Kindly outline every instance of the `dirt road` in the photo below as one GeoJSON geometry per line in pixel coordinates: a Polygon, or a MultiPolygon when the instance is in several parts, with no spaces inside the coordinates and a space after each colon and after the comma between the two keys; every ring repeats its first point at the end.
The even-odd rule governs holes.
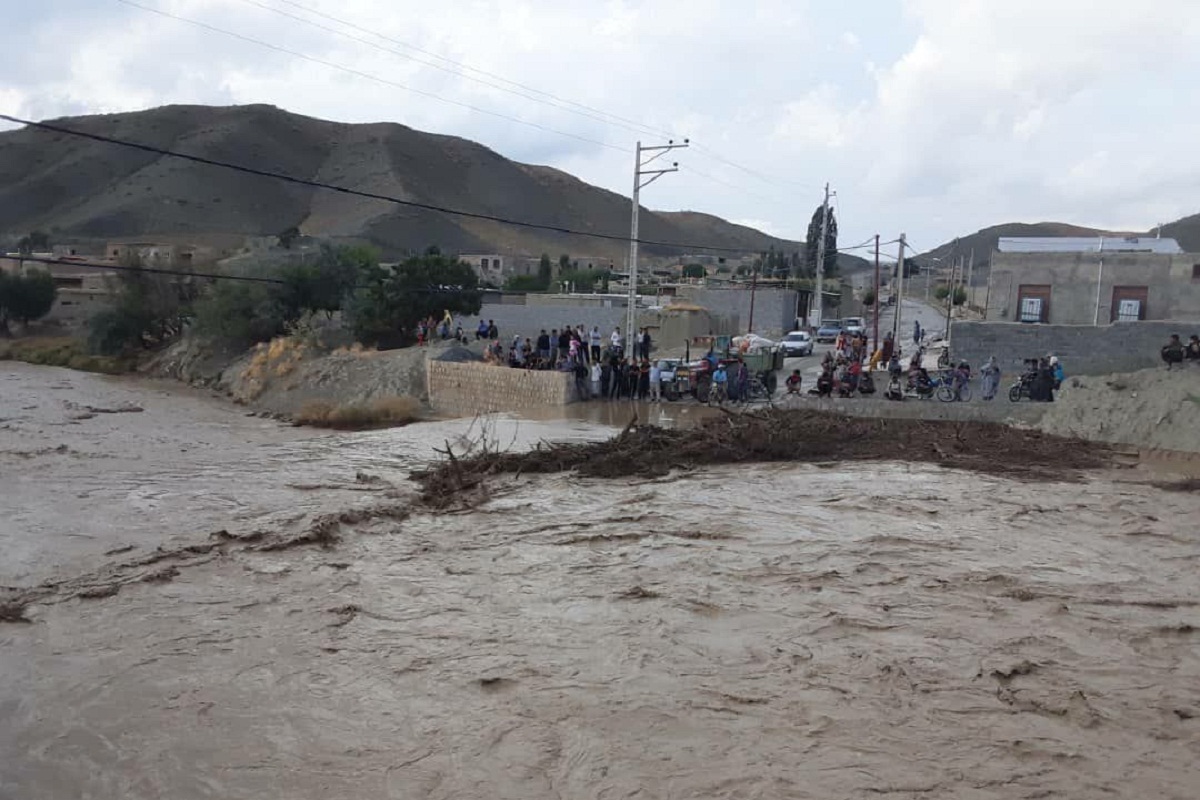
{"type": "MultiPolygon", "coordinates": [[[[788,464],[714,469],[656,480],[594,480],[565,475],[502,478],[491,501],[471,513],[433,515],[410,507],[417,490],[402,477],[437,447],[466,434],[470,422],[433,423],[368,434],[319,435],[257,419],[208,398],[61,371],[6,365],[0,382],[0,542],[6,555],[0,585],[43,588],[20,621],[0,625],[0,798],[651,798],[997,798],[1193,797],[1200,782],[1199,496],[1128,484],[1129,475],[1098,475],[1081,484],[1030,483],[904,464],[864,464],[830,469],[788,464]],[[261,542],[311,529],[316,517],[333,519],[325,544],[266,550],[261,542]]],[[[494,430],[503,443],[607,435],[594,423],[523,423],[494,430]]]]}

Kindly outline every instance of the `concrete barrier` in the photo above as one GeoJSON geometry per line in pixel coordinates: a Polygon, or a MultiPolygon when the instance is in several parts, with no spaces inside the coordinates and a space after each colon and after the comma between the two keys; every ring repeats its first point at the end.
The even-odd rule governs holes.
{"type": "Polygon", "coordinates": [[[431,360],[427,364],[427,390],[430,405],[436,410],[445,413],[467,415],[500,411],[521,412],[533,407],[562,407],[575,400],[574,379],[571,374],[554,371],[535,371],[491,365],[476,362],[462,363],[431,360]]]}

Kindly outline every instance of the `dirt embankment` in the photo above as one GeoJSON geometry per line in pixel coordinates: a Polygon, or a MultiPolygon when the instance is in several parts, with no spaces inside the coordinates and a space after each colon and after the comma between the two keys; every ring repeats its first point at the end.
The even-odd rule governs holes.
{"type": "Polygon", "coordinates": [[[1200,368],[1189,367],[1168,371],[1164,369],[1144,370],[1134,373],[1068,378],[1054,403],[1049,405],[1039,427],[1047,433],[1105,442],[1125,444],[1147,449],[1200,453],[1200,368]]]}
{"type": "Polygon", "coordinates": [[[416,412],[427,402],[425,362],[431,348],[409,348],[379,352],[355,346],[326,350],[293,337],[281,337],[240,354],[217,351],[193,341],[180,342],[151,361],[146,367],[150,373],[211,387],[230,397],[235,402],[278,416],[300,419],[324,416],[356,416],[377,408],[395,409],[401,401],[416,412]]]}

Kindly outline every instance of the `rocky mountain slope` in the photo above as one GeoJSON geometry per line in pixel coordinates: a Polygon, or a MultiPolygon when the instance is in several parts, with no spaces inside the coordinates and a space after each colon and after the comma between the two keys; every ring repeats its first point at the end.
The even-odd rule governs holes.
{"type": "MultiPolygon", "coordinates": [[[[458,252],[568,252],[620,259],[627,249],[623,243],[519,228],[400,206],[393,203],[340,194],[43,130],[23,129],[0,133],[0,233],[21,234],[39,228],[63,237],[98,239],[158,235],[275,235],[295,225],[306,235],[363,238],[391,253],[422,249],[431,244],[458,252]]],[[[264,105],[226,107],[169,106],[138,112],[70,118],[54,121],[61,126],[366,191],[446,207],[588,231],[628,235],[629,200],[552,168],[516,163],[472,141],[417,131],[396,123],[346,124],[309,118],[264,105]]],[[[648,240],[705,244],[757,252],[773,246],[791,252],[800,246],[706,214],[646,212],[641,217],[641,235],[648,240]]],[[[646,247],[648,254],[669,254],[661,248],[646,247]]]]}

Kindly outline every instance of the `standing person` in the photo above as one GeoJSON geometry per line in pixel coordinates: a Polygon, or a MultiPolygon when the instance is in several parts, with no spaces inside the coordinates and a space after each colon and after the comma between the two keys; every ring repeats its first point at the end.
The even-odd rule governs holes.
{"type": "Polygon", "coordinates": [[[982,396],[985,401],[989,401],[993,400],[998,391],[1001,379],[1001,371],[994,356],[991,356],[981,369],[982,381],[982,396]]]}
{"type": "Polygon", "coordinates": [[[914,344],[918,345],[921,343],[923,336],[923,332],[919,320],[914,319],[913,338],[914,344]]]}
{"type": "Polygon", "coordinates": [[[601,383],[603,370],[598,360],[593,360],[590,369],[590,376],[592,397],[601,397],[601,383]]]}
{"type": "Polygon", "coordinates": [[[591,358],[593,362],[599,362],[601,358],[601,334],[596,324],[589,335],[589,341],[591,353],[591,358]]]}
{"type": "Polygon", "coordinates": [[[886,333],[882,346],[882,356],[881,361],[885,364],[890,364],[894,351],[894,340],[891,332],[890,331],[886,333]]]}
{"type": "Polygon", "coordinates": [[[558,352],[557,357],[560,361],[565,360],[568,356],[570,344],[570,336],[565,326],[559,333],[557,343],[558,352]]]}
{"type": "Polygon", "coordinates": [[[642,346],[642,358],[649,359],[652,345],[652,338],[648,327],[643,329],[641,344],[642,346]]]}
{"type": "Polygon", "coordinates": [[[1189,361],[1195,361],[1200,362],[1200,335],[1192,334],[1186,348],[1185,358],[1189,361]]]}
{"type": "Polygon", "coordinates": [[[478,324],[475,334],[476,341],[482,340],[487,338],[488,330],[488,325],[486,321],[481,318],[478,324]]]}
{"type": "Polygon", "coordinates": [[[650,402],[661,402],[661,390],[662,372],[657,362],[652,362],[649,371],[650,402]]]}
{"type": "Polygon", "coordinates": [[[1054,382],[1054,391],[1061,389],[1062,384],[1065,379],[1065,372],[1057,356],[1051,356],[1049,362],[1054,382]]]}
{"type": "Polygon", "coordinates": [[[623,336],[621,335],[619,327],[615,327],[610,337],[611,346],[615,353],[619,355],[623,355],[623,336]]]}
{"type": "Polygon", "coordinates": [[[601,398],[608,399],[610,395],[610,389],[612,378],[612,365],[610,359],[605,359],[600,365],[601,370],[600,379],[599,395],[601,398]]]}
{"type": "Polygon", "coordinates": [[[537,339],[537,355],[543,367],[549,361],[550,353],[550,338],[545,329],[541,329],[540,333],[537,339]]]}
{"type": "Polygon", "coordinates": [[[648,360],[643,358],[638,366],[637,383],[638,400],[645,400],[649,397],[650,389],[650,377],[651,366],[648,360]]]}
{"type": "Polygon", "coordinates": [[[499,331],[494,321],[489,319],[488,321],[487,334],[487,338],[494,340],[499,338],[499,331]]]}
{"type": "Polygon", "coordinates": [[[580,401],[584,402],[590,399],[591,391],[590,392],[589,370],[581,361],[577,361],[574,365],[573,370],[575,381],[576,390],[580,401]]]}

